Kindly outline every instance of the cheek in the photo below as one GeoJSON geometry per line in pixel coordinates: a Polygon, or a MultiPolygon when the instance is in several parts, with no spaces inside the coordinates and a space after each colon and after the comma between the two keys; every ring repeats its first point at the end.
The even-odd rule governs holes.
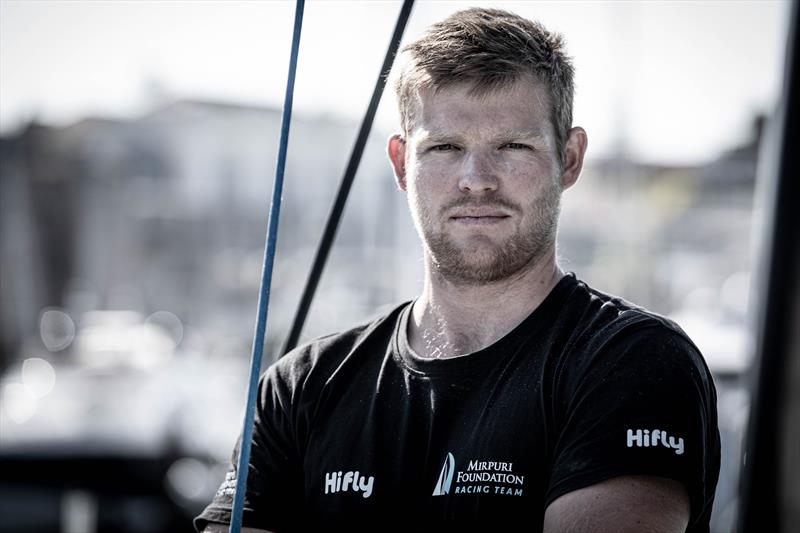
{"type": "Polygon", "coordinates": [[[416,165],[410,169],[408,176],[408,187],[409,191],[419,195],[426,203],[430,203],[441,195],[446,194],[450,185],[447,171],[439,165],[427,165],[416,165]]]}
{"type": "Polygon", "coordinates": [[[505,175],[510,192],[524,196],[537,196],[550,189],[553,185],[558,183],[558,170],[554,166],[552,161],[548,159],[538,158],[531,158],[523,161],[517,161],[507,162],[505,175]]]}
{"type": "Polygon", "coordinates": [[[415,182],[409,186],[408,193],[408,201],[411,212],[426,219],[430,218],[430,214],[434,209],[432,199],[432,195],[426,191],[418,187],[418,182],[415,182]]]}
{"type": "Polygon", "coordinates": [[[436,177],[428,174],[422,175],[415,174],[408,182],[407,195],[408,204],[412,214],[425,228],[437,223],[439,210],[445,202],[446,196],[438,187],[438,181],[436,177]]]}
{"type": "Polygon", "coordinates": [[[426,191],[425,182],[421,180],[417,168],[410,168],[406,174],[407,182],[407,200],[410,208],[414,211],[425,210],[426,199],[429,195],[426,191]]]}

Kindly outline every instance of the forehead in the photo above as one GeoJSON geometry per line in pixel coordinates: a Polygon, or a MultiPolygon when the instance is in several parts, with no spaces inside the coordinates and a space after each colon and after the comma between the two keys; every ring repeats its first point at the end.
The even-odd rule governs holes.
{"type": "Polygon", "coordinates": [[[421,89],[414,99],[409,135],[414,138],[423,135],[448,133],[459,134],[489,134],[500,131],[523,130],[541,130],[550,133],[550,98],[546,87],[540,82],[527,76],[507,86],[489,90],[479,95],[471,94],[472,86],[466,83],[449,86],[435,90],[431,89],[421,89]]]}

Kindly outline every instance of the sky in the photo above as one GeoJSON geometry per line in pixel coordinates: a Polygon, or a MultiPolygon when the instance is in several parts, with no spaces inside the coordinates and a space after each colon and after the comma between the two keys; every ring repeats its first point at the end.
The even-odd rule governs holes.
{"type": "MultiPolygon", "coordinates": [[[[575,123],[589,131],[589,157],[601,157],[622,151],[639,159],[668,164],[693,164],[707,161],[746,139],[754,113],[773,111],[780,92],[789,7],[787,0],[761,1],[656,2],[538,2],[516,1],[498,2],[416,1],[403,42],[419,37],[427,26],[455,11],[472,6],[500,7],[542,22],[548,28],[563,34],[576,66],[575,123]]],[[[295,3],[287,1],[53,1],[0,0],[0,134],[9,134],[31,119],[60,127],[90,115],[132,119],[175,97],[275,107],[282,105],[295,3]]],[[[295,113],[335,115],[359,122],[365,110],[400,8],[400,1],[311,1],[306,2],[294,104],[295,113]]],[[[388,132],[396,129],[397,117],[392,92],[386,90],[375,127],[388,132]]]]}

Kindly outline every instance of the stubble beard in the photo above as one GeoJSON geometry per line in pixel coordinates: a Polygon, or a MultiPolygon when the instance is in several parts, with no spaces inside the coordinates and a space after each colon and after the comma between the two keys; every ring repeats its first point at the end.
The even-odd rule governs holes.
{"type": "MultiPolygon", "coordinates": [[[[500,241],[495,241],[486,236],[476,235],[465,244],[460,244],[442,228],[442,216],[433,216],[428,208],[418,201],[412,208],[416,212],[415,220],[418,232],[430,257],[435,274],[456,285],[481,285],[505,280],[518,275],[537,264],[555,242],[560,205],[561,188],[554,182],[535,199],[529,213],[530,220],[510,236],[500,241]]],[[[513,209],[517,214],[521,212],[519,206],[507,200],[496,198],[489,198],[481,202],[471,201],[469,205],[494,205],[513,209]]]]}

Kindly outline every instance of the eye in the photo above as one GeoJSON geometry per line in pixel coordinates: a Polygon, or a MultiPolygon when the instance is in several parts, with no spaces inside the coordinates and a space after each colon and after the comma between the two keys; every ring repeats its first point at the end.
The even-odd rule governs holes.
{"type": "Polygon", "coordinates": [[[532,149],[529,145],[518,143],[511,142],[513,143],[508,143],[502,146],[502,148],[508,148],[514,150],[530,150],[532,149]]]}
{"type": "Polygon", "coordinates": [[[431,148],[432,151],[451,151],[456,150],[455,146],[451,144],[438,144],[440,145],[436,145],[431,148]]]}

